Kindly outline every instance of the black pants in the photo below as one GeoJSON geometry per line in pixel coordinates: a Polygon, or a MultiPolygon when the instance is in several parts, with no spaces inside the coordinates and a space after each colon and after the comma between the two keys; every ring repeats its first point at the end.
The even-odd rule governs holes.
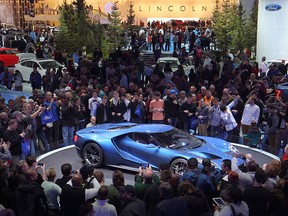
{"type": "Polygon", "coordinates": [[[236,127],[229,131],[227,131],[228,135],[228,140],[229,142],[238,143],[239,141],[239,134],[240,132],[237,126],[236,127]]]}

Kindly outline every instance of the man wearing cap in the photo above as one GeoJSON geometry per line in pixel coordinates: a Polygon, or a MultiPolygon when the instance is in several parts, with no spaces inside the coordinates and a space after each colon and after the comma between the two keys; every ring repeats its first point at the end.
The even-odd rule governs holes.
{"type": "Polygon", "coordinates": [[[164,110],[165,118],[167,121],[167,123],[175,127],[176,127],[179,119],[178,119],[180,114],[179,112],[180,106],[177,100],[177,96],[178,92],[176,90],[172,89],[171,91],[170,89],[170,94],[168,98],[164,101],[164,110]]]}
{"type": "Polygon", "coordinates": [[[59,122],[59,115],[57,97],[55,94],[55,98],[52,93],[53,92],[47,91],[45,97],[44,106],[46,107],[47,111],[49,111],[51,110],[54,117],[53,125],[54,126],[50,128],[46,128],[46,137],[47,139],[49,144],[53,144],[56,148],[58,146],[59,138],[60,123],[59,122]]]}

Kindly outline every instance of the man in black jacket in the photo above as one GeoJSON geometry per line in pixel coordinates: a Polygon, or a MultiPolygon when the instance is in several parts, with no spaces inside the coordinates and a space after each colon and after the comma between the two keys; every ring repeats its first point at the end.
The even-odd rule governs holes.
{"type": "Polygon", "coordinates": [[[47,199],[42,187],[37,183],[36,182],[36,181],[38,177],[37,173],[34,171],[29,169],[25,173],[26,181],[21,182],[19,185],[15,195],[16,197],[17,215],[22,216],[37,216],[41,215],[43,216],[47,215],[46,208],[47,210],[47,199]]]}
{"type": "Polygon", "coordinates": [[[20,159],[21,153],[22,155],[21,145],[21,141],[25,136],[26,135],[25,132],[21,132],[20,134],[17,132],[18,122],[16,119],[13,119],[8,122],[8,127],[6,131],[4,132],[3,137],[3,138],[5,142],[9,142],[11,143],[10,150],[12,156],[13,164],[15,165],[20,159]]]}
{"type": "Polygon", "coordinates": [[[190,94],[187,96],[187,100],[180,106],[180,115],[182,119],[183,123],[184,130],[188,132],[189,132],[190,126],[190,120],[193,115],[194,117],[197,109],[197,105],[194,103],[193,102],[193,98],[192,94],[190,94]]]}
{"type": "Polygon", "coordinates": [[[74,130],[76,118],[78,111],[77,107],[74,103],[72,99],[72,98],[67,97],[70,99],[68,100],[65,96],[61,98],[61,105],[60,109],[62,116],[62,133],[64,146],[67,146],[72,144],[73,140],[74,130]]]}
{"type": "Polygon", "coordinates": [[[124,121],[123,115],[127,110],[127,108],[124,101],[121,100],[121,98],[119,98],[119,92],[115,91],[114,90],[113,96],[114,97],[110,99],[109,103],[111,111],[111,115],[112,115],[111,121],[114,123],[120,123],[124,121]]]}
{"type": "Polygon", "coordinates": [[[165,119],[167,120],[168,124],[172,125],[172,126],[176,127],[178,122],[180,106],[177,100],[177,96],[178,92],[176,90],[172,89],[170,92],[170,94],[164,102],[164,109],[165,119]]]}
{"type": "Polygon", "coordinates": [[[139,100],[139,98],[138,93],[134,93],[132,101],[129,103],[127,108],[130,109],[131,113],[131,117],[130,122],[141,124],[139,123],[143,123],[145,114],[146,114],[146,107],[143,101],[139,100]]]}

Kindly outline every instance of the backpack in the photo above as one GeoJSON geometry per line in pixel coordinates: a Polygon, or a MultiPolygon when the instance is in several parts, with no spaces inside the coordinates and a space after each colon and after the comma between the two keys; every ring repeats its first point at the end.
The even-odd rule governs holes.
{"type": "Polygon", "coordinates": [[[232,205],[228,205],[231,207],[232,215],[235,216],[243,216],[243,214],[241,212],[237,214],[236,213],[234,207],[232,205]]]}

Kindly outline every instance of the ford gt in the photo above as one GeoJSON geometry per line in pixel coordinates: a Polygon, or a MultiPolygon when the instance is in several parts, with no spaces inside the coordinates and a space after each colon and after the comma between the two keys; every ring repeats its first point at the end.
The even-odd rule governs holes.
{"type": "MultiPolygon", "coordinates": [[[[205,158],[209,158],[214,166],[220,168],[223,159],[231,159],[231,147],[230,143],[220,139],[211,137],[198,137],[168,125],[160,124],[145,124],[123,123],[113,124],[115,123],[108,123],[84,129],[77,132],[74,138],[78,155],[87,163],[93,165],[95,168],[104,165],[126,169],[130,170],[134,170],[144,163],[150,164],[153,169],[159,169],[159,164],[169,164],[170,170],[181,175],[187,168],[187,160],[194,157],[200,162],[205,158]]],[[[238,151],[233,146],[233,152],[238,151]]]]}

